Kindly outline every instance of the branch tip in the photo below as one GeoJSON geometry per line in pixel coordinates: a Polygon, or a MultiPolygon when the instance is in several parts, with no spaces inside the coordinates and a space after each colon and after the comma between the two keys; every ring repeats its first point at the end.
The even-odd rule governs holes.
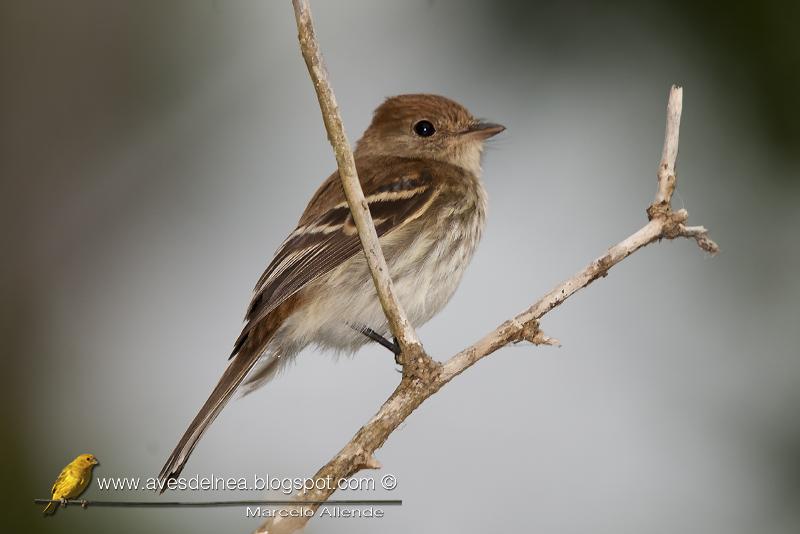
{"type": "Polygon", "coordinates": [[[532,320],[522,324],[514,320],[514,324],[519,325],[519,333],[518,338],[513,342],[527,341],[535,345],[560,346],[562,345],[558,339],[547,336],[541,329],[538,320],[532,320]]]}
{"type": "Polygon", "coordinates": [[[382,464],[372,455],[368,455],[366,459],[359,465],[360,469],[382,469],[382,464]]]}
{"type": "Polygon", "coordinates": [[[688,238],[693,238],[701,249],[713,256],[719,253],[720,249],[717,243],[712,240],[708,235],[708,230],[702,226],[692,226],[688,227],[681,224],[680,231],[682,236],[688,238]]]}

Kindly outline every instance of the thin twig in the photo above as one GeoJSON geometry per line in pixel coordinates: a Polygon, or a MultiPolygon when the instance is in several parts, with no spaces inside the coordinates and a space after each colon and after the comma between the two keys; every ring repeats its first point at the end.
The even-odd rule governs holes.
{"type": "Polygon", "coordinates": [[[675,168],[678,150],[680,122],[681,121],[683,88],[678,86],[672,85],[668,99],[666,127],[662,155],[657,174],[658,180],[658,187],[654,205],[669,205],[676,186],[676,173],[675,168]]]}
{"type": "MultiPolygon", "coordinates": [[[[314,475],[315,480],[340,480],[351,476],[362,469],[379,466],[373,455],[384,443],[392,432],[423,402],[451,380],[483,358],[508,344],[525,340],[537,344],[558,344],[557,340],[547,337],[539,328],[539,319],[580,290],[608,273],[609,269],[644,246],[665,238],[672,239],[680,237],[695,239],[703,249],[713,254],[718,251],[717,245],[709,239],[705,228],[684,226],[689,214],[684,210],[672,211],[670,203],[676,186],[675,171],[682,104],[682,88],[673,85],[669,95],[664,146],[658,172],[658,188],[654,202],[648,208],[649,222],[639,230],[609,249],[605,254],[559,285],[537,301],[529,308],[501,325],[469,347],[463,350],[438,367],[423,380],[404,374],[399,385],[378,411],[331,460],[314,475]]],[[[281,533],[292,532],[304,526],[317,506],[294,506],[294,517],[277,516],[263,524],[257,532],[281,533]]],[[[294,0],[302,48],[310,45],[303,39],[314,39],[313,32],[304,31],[300,20],[311,21],[307,3],[294,0]]],[[[306,501],[324,501],[334,493],[332,485],[322,485],[324,489],[315,489],[297,494],[296,499],[306,501]]],[[[313,49],[318,52],[318,46],[313,42],[313,49]]],[[[326,126],[331,121],[326,116],[326,126]]]]}
{"type": "Polygon", "coordinates": [[[402,352],[408,354],[421,352],[421,344],[414,329],[397,298],[385,258],[382,252],[372,218],[358,178],[353,154],[346,136],[336,100],[328,78],[327,71],[316,38],[310,9],[307,0],[292,0],[297,24],[300,47],[318,98],[329,140],[335,152],[340,177],[347,201],[355,223],[382,308],[388,320],[392,333],[397,340],[402,352]]]}

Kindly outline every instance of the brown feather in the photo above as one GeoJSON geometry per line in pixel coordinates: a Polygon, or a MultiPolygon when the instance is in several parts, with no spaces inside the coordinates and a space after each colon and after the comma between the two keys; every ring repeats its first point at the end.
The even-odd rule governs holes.
{"type": "MultiPolygon", "coordinates": [[[[206,430],[229,400],[238,387],[258,360],[266,345],[281,325],[297,306],[301,305],[301,297],[295,296],[284,302],[260,321],[250,332],[235,358],[231,361],[211,394],[191,423],[159,474],[159,481],[163,483],[178,476],[198,441],[206,430]]],[[[160,489],[162,494],[167,485],[163,485],[160,489]]]]}
{"type": "MultiPolygon", "coordinates": [[[[322,185],[312,199],[300,220],[297,229],[284,243],[260,278],[246,315],[246,323],[234,346],[231,357],[237,354],[258,322],[285,299],[296,293],[313,281],[334,269],[361,251],[361,245],[340,185],[338,173],[333,173],[322,185]],[[329,226],[341,225],[341,229],[328,233],[300,229],[329,226]]],[[[420,167],[420,160],[384,156],[378,157],[358,158],[356,162],[362,184],[379,237],[391,232],[419,216],[419,211],[429,207],[431,199],[440,192],[438,176],[449,176],[453,174],[452,166],[430,160],[420,167]],[[408,191],[409,197],[401,196],[408,191]]]]}

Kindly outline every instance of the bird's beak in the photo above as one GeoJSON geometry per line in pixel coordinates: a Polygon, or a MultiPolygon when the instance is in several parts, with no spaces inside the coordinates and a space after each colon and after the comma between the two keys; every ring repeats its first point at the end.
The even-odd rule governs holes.
{"type": "Polygon", "coordinates": [[[91,461],[92,464],[95,465],[99,465],[99,461],[95,458],[94,457],[91,461]]]}
{"type": "Polygon", "coordinates": [[[463,133],[472,137],[476,137],[479,139],[484,140],[494,136],[500,133],[506,129],[502,124],[480,121],[475,123],[463,133]]]}

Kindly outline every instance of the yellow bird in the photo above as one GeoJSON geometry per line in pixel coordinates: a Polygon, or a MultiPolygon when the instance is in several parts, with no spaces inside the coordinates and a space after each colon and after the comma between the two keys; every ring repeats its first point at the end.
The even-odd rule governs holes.
{"type": "MultiPolygon", "coordinates": [[[[93,454],[82,454],[78,456],[63,469],[54,483],[52,487],[52,493],[51,500],[64,501],[78,497],[87,487],[91,480],[92,470],[94,466],[100,464],[93,454]]],[[[58,503],[50,502],[44,509],[43,513],[47,515],[55,513],[58,503]]]]}

